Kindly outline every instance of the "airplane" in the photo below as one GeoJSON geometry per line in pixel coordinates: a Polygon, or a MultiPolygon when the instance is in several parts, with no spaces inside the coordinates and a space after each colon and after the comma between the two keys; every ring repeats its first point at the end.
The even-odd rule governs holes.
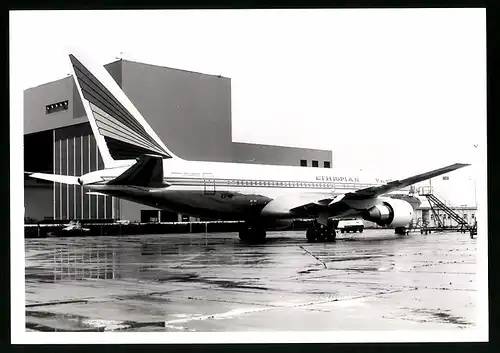
{"type": "Polygon", "coordinates": [[[90,172],[80,176],[59,175],[44,173],[28,173],[30,177],[72,185],[80,185],[92,193],[112,196],[145,205],[191,216],[222,220],[243,220],[239,235],[240,240],[248,242],[261,242],[265,240],[267,230],[282,229],[297,219],[306,219],[312,221],[306,232],[308,242],[335,242],[336,234],[334,221],[345,217],[363,219],[385,227],[395,228],[396,233],[403,234],[413,217],[414,210],[420,203],[419,198],[410,199],[391,196],[397,191],[419,182],[462,168],[471,164],[458,163],[400,180],[383,180],[362,172],[345,172],[332,168],[297,167],[221,162],[189,161],[176,156],[162,141],[118,85],[102,65],[96,64],[81,54],[72,51],[68,54],[73,77],[104,164],[104,169],[90,172]]]}

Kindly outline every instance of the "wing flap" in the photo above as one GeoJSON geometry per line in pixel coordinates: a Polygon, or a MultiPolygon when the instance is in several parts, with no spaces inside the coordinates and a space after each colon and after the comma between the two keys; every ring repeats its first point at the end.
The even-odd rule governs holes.
{"type": "Polygon", "coordinates": [[[290,213],[290,214],[303,212],[308,207],[326,207],[329,203],[333,199],[334,195],[326,193],[296,193],[292,194],[284,195],[276,198],[270,202],[262,209],[261,214],[264,216],[273,216],[273,215],[290,213]]]}

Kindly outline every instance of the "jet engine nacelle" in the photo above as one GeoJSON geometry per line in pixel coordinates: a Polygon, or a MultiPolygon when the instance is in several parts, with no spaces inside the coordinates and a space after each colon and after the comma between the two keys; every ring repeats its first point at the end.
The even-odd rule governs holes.
{"type": "Polygon", "coordinates": [[[401,227],[407,226],[412,219],[414,210],[410,203],[404,200],[387,198],[383,200],[380,204],[374,206],[366,211],[363,215],[364,219],[375,223],[380,226],[401,227]]]}

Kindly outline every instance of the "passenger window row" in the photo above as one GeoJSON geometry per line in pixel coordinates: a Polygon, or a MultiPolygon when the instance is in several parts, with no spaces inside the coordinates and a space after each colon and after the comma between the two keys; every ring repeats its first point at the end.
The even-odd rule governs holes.
{"type": "Polygon", "coordinates": [[[290,187],[313,188],[326,188],[330,189],[335,187],[339,189],[344,188],[366,188],[376,186],[372,184],[368,184],[338,183],[339,184],[333,183],[304,182],[290,181],[282,181],[244,180],[228,180],[227,182],[229,186],[259,186],[290,187]]]}
{"type": "Polygon", "coordinates": [[[286,187],[294,187],[317,188],[333,188],[334,184],[332,183],[317,183],[307,182],[285,181],[265,181],[259,180],[261,181],[249,180],[228,180],[228,185],[235,186],[263,186],[286,187]]]}

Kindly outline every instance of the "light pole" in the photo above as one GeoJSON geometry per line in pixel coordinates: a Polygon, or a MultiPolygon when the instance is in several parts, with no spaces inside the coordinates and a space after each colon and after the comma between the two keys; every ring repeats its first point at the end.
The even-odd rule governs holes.
{"type": "Polygon", "coordinates": [[[477,209],[477,201],[476,186],[476,181],[474,177],[473,181],[474,185],[474,204],[477,209]]]}
{"type": "MultiPolygon", "coordinates": [[[[476,179],[474,175],[473,179],[474,185],[474,203],[477,210],[477,201],[476,184],[476,179]]],[[[478,144],[473,144],[475,155],[474,157],[477,157],[477,152],[478,144]]],[[[474,161],[478,160],[476,159],[478,158],[474,158],[474,161]]]]}

